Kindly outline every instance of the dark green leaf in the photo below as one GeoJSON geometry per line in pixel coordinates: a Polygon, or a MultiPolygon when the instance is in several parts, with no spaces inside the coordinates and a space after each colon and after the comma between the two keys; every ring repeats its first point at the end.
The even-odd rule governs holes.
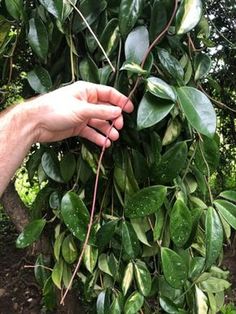
{"type": "Polygon", "coordinates": [[[67,289],[70,283],[70,281],[72,277],[72,273],[70,265],[68,265],[68,264],[64,262],[63,265],[63,273],[62,277],[64,286],[65,286],[67,289]]]}
{"type": "Polygon", "coordinates": [[[224,198],[230,201],[236,202],[236,191],[230,190],[226,190],[228,191],[224,191],[219,194],[219,198],[220,197],[224,198]]]}
{"type": "Polygon", "coordinates": [[[122,291],[124,295],[124,297],[127,293],[127,292],[131,285],[133,278],[133,264],[131,261],[127,266],[125,270],[122,282],[122,291]]]}
{"type": "Polygon", "coordinates": [[[171,249],[162,247],[161,250],[161,254],[162,266],[164,274],[166,280],[172,287],[177,288],[181,288],[185,282],[187,278],[187,270],[185,264],[180,255],[179,255],[171,249]]]}
{"type": "Polygon", "coordinates": [[[135,291],[130,295],[125,304],[124,311],[125,314],[137,314],[140,309],[142,308],[144,302],[144,298],[140,293],[135,291]]]}
{"type": "Polygon", "coordinates": [[[135,232],[132,226],[129,222],[124,222],[126,221],[122,222],[122,230],[121,228],[122,234],[122,244],[123,248],[126,253],[131,259],[135,258],[139,255],[140,251],[140,246],[139,241],[135,232]]]}
{"type": "Polygon", "coordinates": [[[210,101],[203,93],[196,89],[192,87],[181,87],[176,89],[177,91],[180,104],[190,124],[199,132],[211,138],[214,136],[216,129],[216,114],[214,109],[210,101]]]}
{"type": "Polygon", "coordinates": [[[60,208],[61,198],[61,197],[58,191],[55,191],[51,193],[49,200],[49,204],[52,209],[56,209],[60,208]]]}
{"type": "Polygon", "coordinates": [[[97,312],[95,313],[100,314],[107,314],[108,312],[109,305],[108,302],[108,295],[106,290],[101,292],[100,293],[98,296],[96,305],[97,307],[97,312]]]}
{"type": "Polygon", "coordinates": [[[222,250],[223,240],[223,228],[219,217],[217,213],[214,208],[210,207],[209,207],[207,212],[206,219],[205,227],[206,231],[206,268],[209,268],[216,260],[220,254],[221,250],[222,250]]]}
{"type": "Polygon", "coordinates": [[[125,43],[125,56],[127,61],[133,62],[139,64],[140,64],[144,57],[145,53],[147,50],[149,46],[149,37],[147,29],[143,26],[138,26],[140,27],[135,28],[128,36],[125,43]]]}
{"type": "Polygon", "coordinates": [[[77,258],[78,254],[78,251],[72,235],[68,235],[64,240],[62,244],[62,255],[65,261],[69,264],[71,264],[75,262],[77,258]]]}
{"type": "Polygon", "coordinates": [[[175,203],[171,212],[170,217],[170,232],[171,238],[175,244],[179,247],[183,247],[184,245],[187,241],[188,240],[192,230],[192,219],[190,211],[183,201],[179,198],[175,203]]]}
{"type": "Polygon", "coordinates": [[[51,275],[47,280],[43,288],[43,301],[48,310],[52,311],[55,310],[56,306],[56,299],[57,301],[55,287],[52,280],[51,275]]]}
{"type": "Polygon", "coordinates": [[[130,218],[135,218],[144,217],[149,215],[158,211],[158,210],[162,205],[165,199],[167,191],[166,187],[162,186],[152,186],[143,189],[139,191],[131,197],[129,198],[125,207],[126,208],[125,213],[126,216],[130,218]]]}
{"type": "Polygon", "coordinates": [[[145,263],[139,260],[135,262],[134,267],[135,277],[137,286],[140,293],[144,295],[144,296],[148,296],[151,290],[151,275],[145,263]]]}
{"type": "Polygon", "coordinates": [[[154,2],[151,14],[150,31],[150,37],[151,41],[155,40],[155,38],[159,35],[166,25],[167,23],[167,11],[165,5],[165,0],[155,0],[155,2],[154,2]]]}
{"type": "Polygon", "coordinates": [[[151,93],[156,96],[164,99],[171,100],[174,102],[175,102],[177,97],[175,92],[173,88],[161,79],[154,77],[149,77],[147,80],[147,90],[151,93]]]}
{"type": "Polygon", "coordinates": [[[145,245],[150,246],[150,244],[148,242],[147,237],[145,232],[149,230],[151,228],[146,229],[146,225],[149,224],[142,218],[138,218],[134,219],[131,219],[131,223],[133,227],[140,242],[144,243],[145,245]]]}
{"type": "Polygon", "coordinates": [[[200,54],[197,54],[194,61],[194,65],[195,75],[194,77],[195,81],[196,81],[203,78],[204,77],[208,74],[211,68],[211,58],[207,55],[202,53],[198,53],[200,54]]]}
{"type": "Polygon", "coordinates": [[[62,198],[61,207],[61,211],[63,219],[66,225],[73,235],[82,241],[84,241],[86,236],[89,220],[89,213],[85,205],[78,195],[73,192],[69,192],[65,194],[66,195],[62,198]]]}
{"type": "Polygon", "coordinates": [[[202,14],[202,1],[200,0],[182,0],[176,15],[176,31],[178,35],[180,34],[184,34],[188,32],[196,26],[199,22],[201,18],[202,14]]]}
{"type": "Polygon", "coordinates": [[[205,264],[205,259],[202,257],[193,257],[193,258],[190,263],[189,268],[189,279],[190,277],[193,281],[194,280],[203,272],[205,264]]]}
{"type": "MultiPolygon", "coordinates": [[[[118,26],[118,19],[114,19],[116,18],[112,19],[111,19],[104,29],[100,39],[100,42],[105,51],[108,56],[110,56],[117,47],[117,44],[118,46],[120,36],[118,26]]],[[[104,59],[105,57],[102,53],[100,49],[99,52],[99,58],[100,58],[104,59]]]]}
{"type": "Polygon", "coordinates": [[[36,18],[31,18],[29,22],[29,28],[28,39],[29,43],[33,50],[37,55],[39,57],[43,60],[47,58],[48,52],[48,45],[49,47],[48,38],[48,34],[47,29],[42,21],[39,17],[34,17],[36,18]]]}
{"type": "Polygon", "coordinates": [[[19,248],[24,248],[30,245],[39,238],[46,224],[46,220],[44,219],[39,219],[31,222],[26,226],[22,232],[18,237],[16,241],[16,247],[19,248]]]}
{"type": "Polygon", "coordinates": [[[179,173],[184,167],[186,163],[187,158],[188,148],[186,142],[178,142],[167,151],[165,153],[161,158],[161,162],[154,166],[152,170],[152,175],[154,179],[164,184],[170,182],[175,178],[176,178],[179,173]]]}
{"type": "Polygon", "coordinates": [[[41,4],[45,7],[45,9],[58,19],[61,20],[62,20],[63,10],[63,5],[64,1],[58,0],[39,0],[41,4]]]}
{"type": "Polygon", "coordinates": [[[111,221],[102,225],[100,229],[98,230],[97,235],[97,243],[96,241],[97,246],[101,249],[105,247],[110,241],[113,236],[114,233],[117,225],[118,220],[115,221],[111,221]]]}
{"type": "Polygon", "coordinates": [[[162,296],[164,297],[160,297],[160,305],[163,310],[167,313],[174,314],[179,313],[178,308],[169,298],[162,296]]]}
{"type": "Polygon", "coordinates": [[[24,9],[23,0],[5,0],[5,4],[7,9],[9,13],[13,18],[17,20],[21,20],[23,17],[24,13],[24,9]]]}
{"type": "Polygon", "coordinates": [[[61,175],[65,182],[67,182],[73,177],[76,167],[76,160],[74,154],[70,153],[65,154],[60,162],[60,169],[61,175]]]}
{"type": "Polygon", "coordinates": [[[236,205],[234,205],[234,204],[224,200],[215,200],[214,203],[217,209],[227,222],[235,229],[236,229],[236,205]]]}
{"type": "Polygon", "coordinates": [[[80,73],[81,77],[84,81],[86,81],[94,83],[99,83],[99,73],[98,68],[94,61],[89,57],[87,57],[80,61],[79,68],[80,73]]]}
{"type": "Polygon", "coordinates": [[[145,93],[139,105],[138,111],[137,122],[137,123],[139,130],[150,127],[156,124],[165,118],[174,106],[174,103],[171,101],[163,100],[154,96],[149,93],[145,93]]]}
{"type": "Polygon", "coordinates": [[[120,8],[119,13],[119,25],[120,31],[123,37],[124,37],[131,31],[139,17],[140,16],[144,1],[142,0],[121,0],[120,8]]]}
{"type": "Polygon", "coordinates": [[[59,234],[56,239],[54,245],[54,247],[53,247],[55,259],[58,261],[60,256],[61,247],[65,234],[65,232],[63,232],[59,234]]]}
{"type": "Polygon", "coordinates": [[[47,176],[53,180],[60,183],[63,183],[64,181],[62,178],[60,173],[59,162],[56,155],[54,151],[50,150],[52,151],[48,151],[43,154],[41,162],[42,164],[43,169],[47,176]]]}
{"type": "Polygon", "coordinates": [[[45,257],[41,254],[37,257],[36,263],[35,261],[35,266],[34,271],[35,277],[37,281],[41,288],[44,286],[47,280],[50,275],[50,271],[44,267],[49,267],[49,259],[45,257]]]}
{"type": "Polygon", "coordinates": [[[184,71],[179,61],[168,52],[167,50],[163,49],[158,49],[158,56],[161,63],[163,67],[171,76],[177,80],[177,81],[182,82],[184,75],[184,71]]]}
{"type": "Polygon", "coordinates": [[[48,92],[52,87],[52,83],[50,75],[47,70],[40,66],[36,66],[33,70],[27,73],[27,79],[32,89],[38,93],[42,94],[48,92]]]}

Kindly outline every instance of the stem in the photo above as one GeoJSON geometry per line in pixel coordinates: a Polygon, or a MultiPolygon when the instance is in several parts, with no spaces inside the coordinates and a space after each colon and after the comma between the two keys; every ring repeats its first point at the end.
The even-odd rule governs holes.
{"type": "Polygon", "coordinates": [[[112,69],[112,70],[115,74],[116,71],[109,58],[107,54],[101,44],[95,33],[94,33],[92,29],[83,15],[77,7],[73,4],[71,0],[67,0],[70,4],[80,16],[83,21],[86,25],[92,35],[96,41],[102,52],[107,60],[109,64],[112,69]]]}
{"type": "MultiPolygon", "coordinates": [[[[111,130],[115,124],[116,118],[112,123],[108,131],[99,159],[97,169],[95,182],[94,187],[93,199],[90,217],[90,221],[89,222],[86,236],[76,267],[72,275],[71,279],[65,292],[61,299],[60,304],[63,304],[66,297],[73,283],[73,281],[78,271],[81,264],[84,253],[89,240],[90,235],[94,217],[96,201],[97,196],[98,184],[99,177],[103,158],[105,152],[106,144],[110,134],[111,130]]],[[[152,49],[162,38],[168,30],[175,16],[177,9],[178,4],[178,0],[175,0],[175,5],[174,10],[171,17],[169,21],[163,30],[154,41],[150,46],[144,56],[141,66],[143,68],[147,58],[152,49]]],[[[85,19],[81,13],[73,3],[69,0],[67,0],[74,8],[79,14],[84,21],[99,45],[100,48],[104,51],[96,36],[93,32],[85,19]]],[[[135,84],[128,97],[126,102],[124,104],[121,109],[123,110],[128,102],[133,96],[139,84],[141,79],[140,75],[137,79],[135,84]]],[[[114,68],[109,59],[109,64],[114,68]]]]}

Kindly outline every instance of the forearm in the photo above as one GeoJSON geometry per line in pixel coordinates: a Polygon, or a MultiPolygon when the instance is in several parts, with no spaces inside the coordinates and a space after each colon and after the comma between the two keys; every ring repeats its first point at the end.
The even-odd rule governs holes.
{"type": "Polygon", "coordinates": [[[32,109],[30,103],[23,103],[25,104],[18,105],[11,108],[7,111],[4,111],[0,116],[0,196],[1,196],[10,180],[14,175],[15,172],[19,167],[34,141],[35,131],[35,125],[34,114],[32,114],[32,109]]]}

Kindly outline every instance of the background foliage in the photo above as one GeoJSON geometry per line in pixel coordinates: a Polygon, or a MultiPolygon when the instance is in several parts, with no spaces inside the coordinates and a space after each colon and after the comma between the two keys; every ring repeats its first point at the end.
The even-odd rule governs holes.
{"type": "MultiPolygon", "coordinates": [[[[212,46],[212,40],[232,40],[231,35],[216,36],[215,28],[220,17],[229,20],[220,10],[221,6],[214,11],[210,27],[204,15],[212,11],[213,2],[194,0],[182,0],[175,15],[174,1],[127,1],[51,1],[41,0],[37,2],[9,1],[1,2],[0,31],[0,65],[2,76],[2,96],[12,95],[12,90],[25,97],[46,92],[79,79],[113,86],[132,98],[135,105],[135,112],[126,118],[120,141],[107,150],[102,161],[94,218],[89,211],[92,205],[93,189],[100,151],[97,147],[87,141],[75,138],[50,145],[42,145],[33,147],[26,166],[31,185],[37,183],[42,187],[30,208],[31,222],[17,239],[17,247],[26,247],[39,238],[42,233],[46,235],[51,245],[51,257],[39,255],[35,264],[52,268],[51,272],[40,266],[35,268],[36,279],[42,287],[45,306],[52,310],[55,306],[55,288],[65,290],[69,283],[81,250],[85,249],[82,264],[74,280],[73,288],[83,293],[84,301],[90,302],[91,312],[106,313],[158,313],[217,313],[224,305],[224,291],[229,288],[228,273],[219,267],[223,254],[223,241],[230,241],[231,227],[236,229],[236,192],[230,191],[212,193],[209,181],[220,163],[221,169],[225,166],[220,159],[219,146],[222,138],[215,134],[216,124],[215,110],[203,89],[220,100],[228,91],[227,106],[233,108],[235,86],[227,85],[226,90],[216,88],[219,77],[223,79],[232,72],[224,58],[230,58],[233,46],[228,45],[229,51],[216,50],[213,59],[206,49],[212,46]],[[96,34],[116,70],[114,73],[88,28],[81,18],[80,11],[96,34]],[[92,220],[92,229],[88,244],[86,238],[88,222],[92,220]],[[16,76],[21,77],[22,85],[13,80],[16,76]],[[148,49],[155,40],[157,45],[152,49],[148,49]],[[165,27],[171,19],[170,27],[165,27]]],[[[222,110],[218,118],[232,126],[233,113],[222,110]]],[[[228,126],[223,133],[224,144],[231,136],[228,126]]]]}

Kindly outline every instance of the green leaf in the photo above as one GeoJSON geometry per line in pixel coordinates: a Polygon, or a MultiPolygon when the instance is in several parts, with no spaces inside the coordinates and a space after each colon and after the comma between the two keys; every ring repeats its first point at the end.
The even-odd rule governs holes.
{"type": "Polygon", "coordinates": [[[152,186],[143,189],[139,191],[131,197],[129,198],[125,207],[125,216],[129,217],[130,218],[138,218],[147,216],[158,211],[158,210],[162,205],[165,199],[167,191],[166,187],[162,186],[152,186]]]}
{"type": "Polygon", "coordinates": [[[226,190],[228,191],[224,191],[219,194],[219,198],[220,197],[224,198],[230,201],[236,202],[236,191],[230,190],[226,190]]]}
{"type": "Polygon", "coordinates": [[[116,292],[113,300],[113,301],[109,310],[109,314],[122,314],[123,302],[123,296],[120,292],[117,297],[116,292]]]}
{"type": "Polygon", "coordinates": [[[174,107],[174,103],[171,101],[163,100],[154,96],[153,95],[149,93],[145,93],[139,105],[138,110],[137,121],[137,125],[139,130],[150,127],[156,124],[165,118],[172,109],[174,107]]]}
{"type": "Polygon", "coordinates": [[[119,12],[119,28],[122,35],[124,37],[131,31],[139,17],[141,13],[144,2],[143,0],[121,0],[119,12]]]}
{"type": "Polygon", "coordinates": [[[61,289],[61,284],[63,272],[63,259],[58,260],[54,266],[52,273],[52,277],[53,283],[58,287],[56,288],[61,289]]]}
{"type": "Polygon", "coordinates": [[[182,82],[184,77],[184,71],[179,61],[168,52],[167,50],[158,48],[158,56],[161,63],[164,69],[175,79],[180,82],[182,82]]]}
{"type": "Polygon", "coordinates": [[[146,75],[147,73],[147,71],[142,68],[139,64],[133,62],[125,61],[120,70],[124,70],[141,75],[146,75]]]}
{"type": "Polygon", "coordinates": [[[136,258],[139,255],[140,251],[140,245],[136,234],[132,226],[129,222],[123,221],[122,224],[122,230],[121,228],[122,236],[122,245],[124,250],[128,256],[132,259],[136,258]]]}
{"type": "Polygon", "coordinates": [[[72,277],[72,273],[71,268],[68,264],[64,262],[63,265],[63,273],[62,277],[64,286],[65,286],[67,289],[70,283],[70,281],[72,277]]]}
{"type": "Polygon", "coordinates": [[[174,313],[173,314],[179,313],[178,308],[170,299],[164,296],[162,297],[160,297],[160,305],[163,310],[167,313],[172,313],[170,314],[174,313]]]}
{"type": "Polygon", "coordinates": [[[160,240],[160,239],[164,225],[165,214],[163,209],[161,207],[157,214],[155,214],[155,223],[153,233],[153,240],[156,241],[160,240]]]}
{"type": "Polygon", "coordinates": [[[24,229],[18,237],[16,241],[16,247],[19,248],[24,248],[30,245],[39,238],[46,224],[46,220],[44,219],[38,219],[29,223],[24,229]]]}
{"type": "Polygon", "coordinates": [[[113,276],[108,263],[108,256],[106,254],[102,253],[99,257],[98,262],[98,266],[101,271],[111,276],[113,276]]]}
{"type": "Polygon", "coordinates": [[[41,163],[44,171],[48,177],[57,182],[61,183],[65,182],[64,181],[61,176],[59,166],[59,161],[58,161],[56,153],[52,150],[45,152],[42,157],[41,163]]]}
{"type": "Polygon", "coordinates": [[[207,211],[205,226],[206,240],[206,268],[208,268],[213,264],[214,264],[220,253],[222,249],[223,241],[223,228],[219,217],[217,213],[214,208],[210,207],[209,207],[207,211]]]}
{"type": "Polygon", "coordinates": [[[98,296],[96,305],[97,307],[97,312],[95,313],[100,314],[104,314],[108,313],[109,304],[108,303],[108,297],[107,292],[105,289],[103,292],[102,290],[98,296]]]}
{"type": "Polygon", "coordinates": [[[72,235],[70,233],[64,240],[62,244],[62,255],[65,261],[69,264],[71,264],[75,262],[78,256],[78,251],[72,235]]]}
{"type": "Polygon", "coordinates": [[[49,47],[48,38],[48,33],[46,28],[44,24],[40,18],[38,17],[34,17],[36,18],[31,18],[29,21],[29,26],[28,39],[29,43],[33,50],[37,55],[39,57],[44,60],[47,58],[48,52],[48,45],[49,47]]]}
{"type": "Polygon", "coordinates": [[[196,313],[207,314],[208,314],[208,308],[209,310],[208,304],[208,300],[205,294],[196,286],[195,285],[195,289],[196,307],[198,312],[196,313]]]}
{"type": "Polygon", "coordinates": [[[170,120],[170,122],[169,122],[166,130],[162,141],[162,145],[165,146],[170,144],[174,142],[179,136],[182,130],[182,124],[177,117],[175,118],[170,120]]]}
{"type": "Polygon", "coordinates": [[[37,281],[41,288],[43,288],[46,282],[50,275],[51,274],[49,270],[44,267],[49,267],[49,259],[44,256],[41,253],[37,258],[35,263],[34,274],[37,281]]]}
{"type": "MultiPolygon", "coordinates": [[[[100,42],[107,55],[110,56],[116,49],[119,42],[120,37],[118,25],[118,19],[114,18],[115,19],[111,19],[103,31],[100,40],[100,42]]],[[[105,59],[105,57],[102,53],[100,49],[98,53],[99,59],[105,59]]]]}
{"type": "Polygon", "coordinates": [[[179,255],[171,249],[162,247],[161,250],[161,258],[163,271],[166,281],[173,287],[177,289],[182,287],[185,282],[187,278],[187,270],[185,264],[180,255],[179,255]]]}
{"type": "Polygon", "coordinates": [[[127,61],[132,62],[139,64],[141,63],[149,46],[149,35],[147,30],[145,26],[140,26],[136,28],[128,35],[128,36],[125,42],[125,56],[127,61]]]}
{"type": "Polygon", "coordinates": [[[176,15],[176,32],[178,35],[187,33],[188,32],[196,26],[199,22],[201,18],[202,14],[202,1],[200,0],[182,0],[176,15]]]}
{"type": "Polygon", "coordinates": [[[99,73],[98,68],[94,61],[89,57],[85,57],[84,59],[80,61],[79,66],[79,70],[82,80],[94,83],[99,83],[99,73]]]}
{"type": "Polygon", "coordinates": [[[83,202],[77,194],[73,192],[69,192],[65,194],[66,195],[62,198],[61,205],[61,213],[64,221],[66,225],[73,235],[79,239],[79,240],[84,241],[87,233],[87,231],[89,220],[89,214],[88,210],[83,202]]]}
{"type": "Polygon", "coordinates": [[[159,35],[166,25],[167,23],[167,11],[165,5],[165,0],[156,0],[153,5],[151,14],[150,31],[150,36],[151,42],[155,40],[155,38],[159,35]]]}
{"type": "Polygon", "coordinates": [[[60,169],[61,175],[64,181],[67,182],[72,179],[73,176],[75,172],[76,168],[76,161],[75,157],[73,153],[69,152],[70,153],[65,154],[61,160],[60,163],[60,169]]]}
{"type": "Polygon", "coordinates": [[[172,240],[175,244],[175,245],[182,248],[189,238],[192,230],[192,219],[190,211],[187,206],[186,206],[182,200],[178,199],[175,203],[171,212],[170,217],[170,235],[172,240]]]}
{"type": "Polygon", "coordinates": [[[153,166],[152,173],[153,178],[163,184],[170,182],[175,178],[176,178],[179,173],[184,167],[186,163],[188,151],[188,148],[186,142],[178,142],[168,150],[165,152],[161,159],[161,162],[156,165],[153,166]]]}
{"type": "Polygon", "coordinates": [[[85,249],[84,255],[83,258],[84,263],[89,272],[92,273],[96,265],[98,257],[98,249],[96,247],[89,245],[87,245],[85,249]]]}
{"type": "Polygon", "coordinates": [[[56,298],[57,300],[56,294],[55,287],[52,280],[51,275],[47,280],[43,288],[43,301],[47,309],[51,311],[55,310],[56,306],[56,298]]]}
{"type": "Polygon", "coordinates": [[[49,200],[49,204],[52,209],[56,209],[60,208],[61,198],[61,197],[58,191],[55,191],[51,193],[50,196],[49,200]]]}
{"type": "Polygon", "coordinates": [[[189,267],[189,278],[193,279],[192,280],[192,281],[196,280],[203,271],[204,269],[205,263],[205,259],[203,257],[199,257],[197,256],[192,258],[189,267]]]}
{"type": "Polygon", "coordinates": [[[5,3],[7,10],[12,17],[17,20],[21,20],[23,18],[24,14],[24,7],[23,0],[5,0],[5,3]]]}
{"type": "Polygon", "coordinates": [[[215,200],[214,203],[217,209],[227,222],[235,229],[236,229],[236,205],[234,205],[234,204],[224,200],[215,200]]]}
{"type": "Polygon", "coordinates": [[[63,232],[59,234],[56,239],[54,245],[53,250],[54,248],[54,255],[56,260],[58,261],[60,256],[61,246],[64,239],[65,233],[66,232],[63,232]]]}
{"type": "Polygon", "coordinates": [[[132,293],[127,300],[124,307],[124,313],[127,314],[137,314],[138,312],[142,307],[144,302],[144,297],[138,292],[136,291],[132,293]]]}
{"type": "Polygon", "coordinates": [[[133,278],[133,264],[131,261],[127,266],[125,270],[122,282],[122,291],[124,295],[124,297],[127,293],[129,288],[130,288],[133,278]]]}
{"type": "Polygon", "coordinates": [[[134,270],[136,282],[138,289],[141,294],[145,296],[148,296],[151,290],[152,281],[151,280],[151,275],[145,263],[141,261],[136,261],[134,265],[134,270]]]}
{"type": "Polygon", "coordinates": [[[113,236],[114,233],[117,225],[118,220],[115,221],[111,221],[102,225],[100,229],[98,230],[96,238],[97,239],[96,243],[99,248],[102,249],[108,244],[113,236]]]}
{"type": "Polygon", "coordinates": [[[214,109],[210,101],[203,93],[196,89],[192,87],[181,87],[176,89],[177,91],[180,104],[190,124],[199,132],[205,135],[210,138],[214,136],[216,129],[216,114],[214,109]]]}
{"type": "Polygon", "coordinates": [[[63,10],[63,5],[64,1],[58,0],[39,0],[41,4],[45,7],[45,9],[49,12],[55,17],[60,20],[62,20],[63,10]]]}
{"type": "Polygon", "coordinates": [[[228,289],[231,285],[229,282],[224,279],[222,279],[214,277],[211,277],[203,281],[199,284],[200,289],[204,291],[213,293],[217,293],[228,289]]]}
{"type": "Polygon", "coordinates": [[[134,219],[131,219],[131,223],[134,229],[139,240],[139,241],[148,246],[150,246],[150,244],[148,242],[147,237],[145,231],[146,225],[145,227],[144,219],[142,218],[138,218],[134,219]]]}
{"type": "Polygon", "coordinates": [[[194,77],[195,81],[199,80],[206,76],[209,72],[211,68],[211,59],[208,55],[203,53],[198,53],[200,54],[197,54],[194,60],[195,77],[194,75],[194,77]]]}
{"type": "Polygon", "coordinates": [[[38,93],[43,94],[49,91],[52,87],[52,83],[50,75],[47,70],[40,66],[36,66],[33,70],[27,73],[27,79],[31,87],[34,91],[38,93]]]}
{"type": "Polygon", "coordinates": [[[149,77],[147,80],[147,90],[154,95],[163,99],[171,100],[174,102],[175,102],[177,97],[173,88],[161,79],[154,77],[149,77]]]}

